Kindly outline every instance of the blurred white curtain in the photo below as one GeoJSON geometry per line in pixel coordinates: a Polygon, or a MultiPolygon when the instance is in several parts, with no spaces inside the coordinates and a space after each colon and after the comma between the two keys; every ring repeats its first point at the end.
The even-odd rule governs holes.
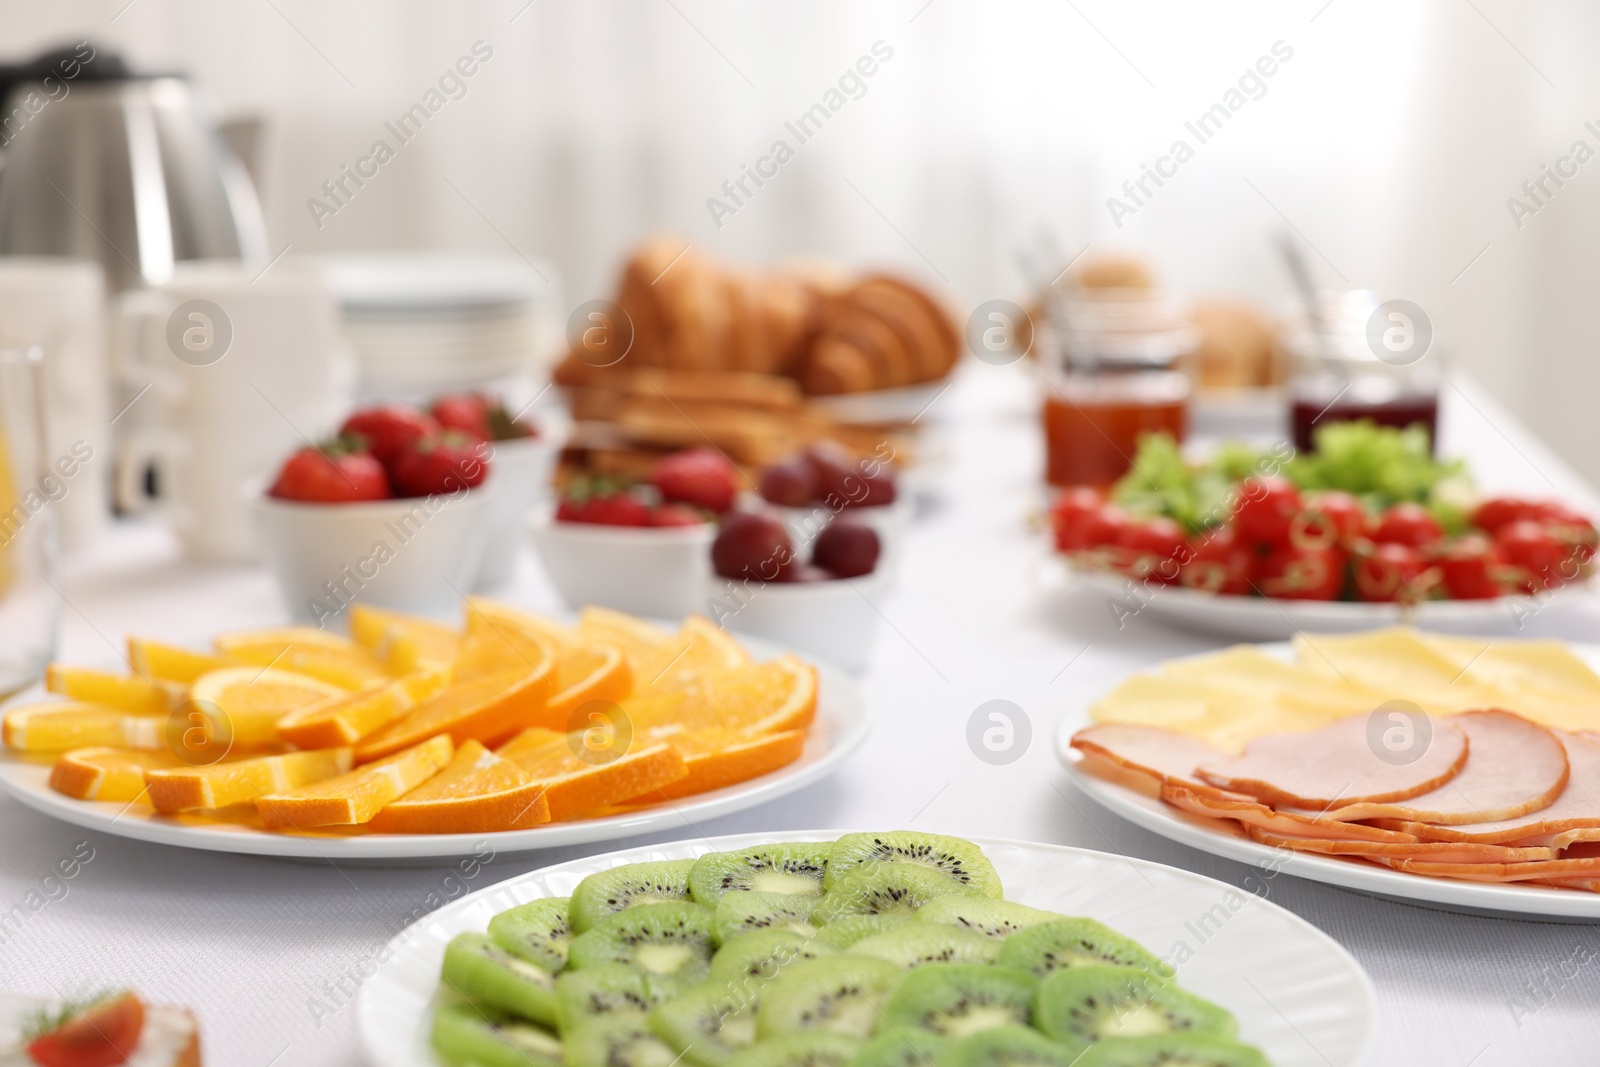
{"type": "Polygon", "coordinates": [[[1237,291],[1279,304],[1287,294],[1269,239],[1286,228],[1307,242],[1323,283],[1374,287],[1416,301],[1432,314],[1439,342],[1592,476],[1600,476],[1600,452],[1587,400],[1600,373],[1588,351],[1599,271],[1585,239],[1600,208],[1600,161],[1589,164],[1519,230],[1504,201],[1582,136],[1584,119],[1600,119],[1600,12],[1575,0],[1529,5],[1506,0],[1305,0],[1219,4],[945,0],[754,2],[750,0],[232,0],[68,0],[35,6],[6,2],[9,48],[22,53],[69,36],[104,40],[143,66],[188,69],[231,111],[261,111],[270,121],[265,198],[275,245],[301,253],[380,247],[511,248],[558,263],[571,302],[608,292],[619,257],[643,233],[667,228],[706,248],[749,258],[808,252],[892,263],[944,282],[968,303],[1021,290],[1016,250],[1049,233],[1070,256],[1089,243],[1146,250],[1171,284],[1195,291],[1237,291]],[[480,39],[495,52],[422,132],[319,229],[306,205],[480,39]],[[804,146],[783,126],[818,103],[877,41],[894,53],[804,146]],[[796,154],[718,228],[705,202],[783,137],[796,154]],[[1105,203],[1184,136],[1195,153],[1118,228],[1105,203]],[[1277,44],[1293,52],[1204,145],[1184,128],[1233,90],[1277,44]]]}

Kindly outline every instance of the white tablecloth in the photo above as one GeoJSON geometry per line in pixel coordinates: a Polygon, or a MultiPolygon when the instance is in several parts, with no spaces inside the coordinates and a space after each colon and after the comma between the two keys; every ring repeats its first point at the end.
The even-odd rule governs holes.
{"type": "MultiPolygon", "coordinates": [[[[1214,644],[1139,615],[1121,629],[1102,600],[1084,592],[1045,598],[1035,579],[1039,538],[1026,525],[1036,505],[1040,449],[1031,384],[1019,369],[973,365],[927,415],[949,444],[937,491],[918,516],[897,585],[879,604],[886,621],[865,687],[878,718],[868,743],[834,777],[778,802],[654,838],[814,828],[909,828],[1079,845],[1174,864],[1239,884],[1249,869],[1175,844],[1121,822],[1073,790],[1053,755],[1052,736],[1062,717],[1127,672],[1214,644]],[[1032,743],[1018,763],[995,767],[975,757],[966,740],[968,719],[980,704],[997,698],[1016,702],[1031,720],[1032,743]]],[[[209,1063],[237,1067],[316,1067],[361,1063],[350,1006],[362,967],[407,918],[452,897],[552,862],[614,846],[495,856],[468,880],[449,868],[374,868],[237,857],[154,846],[81,831],[0,799],[0,989],[46,993],[126,984],[148,997],[193,1006],[201,1018],[209,1063]],[[83,858],[71,880],[59,880],[59,863],[83,858]]],[[[1354,953],[1377,983],[1383,1018],[1376,1063],[1487,1067],[1595,1063],[1600,964],[1562,965],[1600,956],[1600,937],[1593,926],[1506,921],[1409,907],[1282,876],[1270,882],[1270,899],[1315,923],[1354,953]]],[[[286,614],[264,572],[187,566],[158,526],[126,526],[70,569],[63,658],[114,666],[128,631],[201,645],[219,628],[282,622],[286,614]]],[[[1576,499],[1597,511],[1591,490],[1492,402],[1465,384],[1446,393],[1444,448],[1467,454],[1484,484],[1576,499]]],[[[1593,641],[1600,615],[1582,610],[1562,617],[1535,616],[1527,630],[1593,641]]],[[[530,557],[506,598],[539,609],[560,608],[530,557]]]]}

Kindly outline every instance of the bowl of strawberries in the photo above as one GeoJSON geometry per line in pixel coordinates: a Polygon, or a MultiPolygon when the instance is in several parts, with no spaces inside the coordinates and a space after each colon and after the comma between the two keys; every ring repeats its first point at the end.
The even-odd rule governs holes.
{"type": "Polygon", "coordinates": [[[548,578],[569,606],[596,604],[636,614],[675,617],[701,610],[710,571],[710,547],[717,532],[717,519],[732,508],[743,480],[737,468],[716,449],[699,446],[661,457],[643,480],[595,475],[575,475],[567,481],[554,508],[533,517],[529,527],[535,551],[548,578]]]}
{"type": "Polygon", "coordinates": [[[335,438],[293,452],[269,480],[253,479],[243,490],[255,517],[260,545],[292,615],[321,625],[356,600],[420,614],[452,614],[477,580],[491,530],[489,516],[494,494],[491,445],[474,435],[443,427],[427,414],[404,404],[358,410],[346,420],[335,438]]]}

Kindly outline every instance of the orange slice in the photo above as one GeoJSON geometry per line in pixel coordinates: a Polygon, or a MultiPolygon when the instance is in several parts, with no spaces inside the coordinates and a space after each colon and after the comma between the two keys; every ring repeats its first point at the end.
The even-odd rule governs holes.
{"type": "Polygon", "coordinates": [[[390,683],[335,697],[291,713],[277,721],[277,731],[283,741],[304,749],[353,745],[400,718],[421,702],[439,693],[448,682],[448,672],[438,669],[425,669],[397,679],[390,683]]]}
{"type": "Polygon", "coordinates": [[[543,784],[552,820],[577,819],[614,803],[666,785],[684,777],[688,772],[683,757],[669,745],[658,743],[644,746],[602,763],[597,757],[583,758],[578,753],[587,751],[581,733],[570,734],[549,729],[528,728],[497,750],[497,754],[515,763],[543,784]]]}
{"type": "Polygon", "coordinates": [[[817,696],[816,669],[792,655],[697,680],[687,694],[687,698],[678,708],[653,708],[640,704],[630,710],[635,730],[654,731],[674,725],[684,732],[711,730],[739,731],[747,736],[803,729],[814,719],[817,696]]]}
{"type": "Polygon", "coordinates": [[[647,663],[658,658],[661,650],[672,638],[671,634],[644,620],[605,608],[587,607],[581,611],[578,624],[574,632],[578,641],[613,645],[621,649],[636,678],[647,663]]]}
{"type": "Polygon", "coordinates": [[[688,775],[677,781],[647,791],[629,800],[641,802],[676,799],[733,785],[770,773],[799,759],[803,752],[806,736],[805,730],[792,730],[755,737],[733,731],[708,731],[669,739],[670,745],[684,757],[688,775]]]}
{"type": "Polygon", "coordinates": [[[166,714],[181,700],[181,690],[136,676],[126,676],[95,670],[52,663],[47,667],[45,681],[46,690],[76,701],[105,705],[136,714],[166,714]]]}
{"type": "Polygon", "coordinates": [[[449,766],[378,813],[369,823],[371,830],[388,833],[476,833],[524,829],[551,821],[544,783],[533,778],[513,762],[491,752],[475,740],[468,740],[460,746],[449,766]]]}
{"type": "Polygon", "coordinates": [[[206,672],[226,666],[225,662],[217,657],[130,635],[127,642],[129,662],[135,673],[146,679],[170,682],[187,685],[206,672]]]}
{"type": "Polygon", "coordinates": [[[384,610],[354,602],[350,608],[349,625],[352,639],[392,673],[403,674],[425,669],[447,669],[454,663],[462,636],[452,628],[431,620],[384,610]]]}
{"type": "Polygon", "coordinates": [[[481,616],[486,621],[470,630],[464,639],[452,673],[455,681],[465,681],[507,671],[533,672],[553,668],[557,658],[557,646],[550,638],[536,630],[519,624],[511,619],[490,620],[481,616]]]}
{"type": "Polygon", "coordinates": [[[596,644],[574,644],[561,649],[558,655],[555,690],[547,702],[547,720],[560,723],[582,705],[591,701],[620,701],[631,691],[633,684],[631,669],[621,649],[614,645],[596,644]]]}
{"type": "Polygon", "coordinates": [[[570,644],[579,639],[574,629],[548,618],[496,601],[481,597],[468,597],[466,610],[467,630],[469,634],[492,624],[510,624],[537,631],[559,645],[570,644]]]}
{"type": "Polygon", "coordinates": [[[348,638],[309,627],[286,627],[275,629],[238,632],[221,635],[215,639],[216,647],[227,661],[235,664],[277,668],[307,675],[347,690],[359,689],[386,680],[389,674],[375,657],[348,638]]]}
{"type": "Polygon", "coordinates": [[[448,734],[457,745],[471,739],[492,745],[504,740],[520,729],[541,721],[554,678],[553,662],[546,660],[539,669],[506,671],[451,684],[397,720],[366,739],[356,748],[357,763],[365,763],[405,749],[437,734],[448,734]]]}
{"type": "Polygon", "coordinates": [[[208,766],[150,770],[146,777],[151,804],[159,811],[170,812],[199,809],[212,810],[250,801],[269,793],[278,793],[331,778],[351,769],[351,751],[347,747],[265,756],[208,766]]]}
{"type": "Polygon", "coordinates": [[[63,752],[84,747],[105,746],[157,751],[163,747],[165,719],[155,716],[128,714],[122,710],[102,705],[63,701],[37,704],[11,709],[0,721],[0,736],[11,749],[33,752],[63,752]]]}
{"type": "Polygon", "coordinates": [[[326,780],[283,792],[257,797],[256,806],[265,826],[276,829],[291,829],[331,825],[360,825],[368,822],[386,806],[423,783],[450,763],[455,747],[448,736],[439,735],[382,760],[326,780]]]}
{"type": "Polygon", "coordinates": [[[52,789],[76,799],[118,802],[131,802],[143,795],[146,789],[145,775],[148,770],[181,766],[181,761],[167,752],[139,751],[122,748],[101,746],[77,749],[64,753],[52,768],[49,784],[52,789]]]}
{"type": "Polygon", "coordinates": [[[701,616],[692,615],[685,618],[678,633],[640,658],[635,665],[635,688],[637,692],[685,689],[707,678],[750,665],[751,660],[747,652],[723,630],[701,616]]]}
{"type": "Polygon", "coordinates": [[[215,730],[237,747],[255,747],[276,743],[280,740],[276,724],[289,714],[344,695],[347,690],[314,677],[278,668],[251,667],[226,667],[204,674],[192,686],[184,714],[196,720],[196,727],[215,730]]]}

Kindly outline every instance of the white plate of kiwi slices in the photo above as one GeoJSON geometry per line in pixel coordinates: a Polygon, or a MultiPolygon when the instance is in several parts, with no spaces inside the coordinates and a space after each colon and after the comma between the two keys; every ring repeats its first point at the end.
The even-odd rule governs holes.
{"type": "Polygon", "coordinates": [[[846,834],[818,831],[691,840],[620,851],[533,871],[457,900],[414,924],[388,943],[358,995],[357,1026],[368,1062],[385,1067],[670,1067],[675,1064],[738,1067],[987,1067],[1000,1062],[1065,1067],[1134,1067],[1181,1062],[1190,1067],[1353,1067],[1370,1053],[1379,1019],[1372,984],[1353,958],[1320,930],[1266,900],[1209,878],[1163,865],[1071,847],[900,831],[846,834]]]}
{"type": "MultiPolygon", "coordinates": [[[[501,854],[594,843],[664,831],[682,831],[708,819],[753,807],[793,792],[830,774],[866,737],[871,712],[859,685],[840,669],[803,655],[818,671],[817,708],[799,759],[768,774],[723,788],[623,814],[550,823],[530,829],[482,833],[438,834],[361,833],[292,833],[267,831],[251,816],[234,822],[193,820],[157,814],[149,805],[77,800],[50,789],[51,762],[0,751],[0,790],[27,806],[68,823],[132,839],[204,850],[347,863],[413,861],[449,861],[480,856],[486,843],[501,854]]],[[[774,659],[789,651],[775,643],[741,634],[738,639],[758,662],[774,659]]]]}

